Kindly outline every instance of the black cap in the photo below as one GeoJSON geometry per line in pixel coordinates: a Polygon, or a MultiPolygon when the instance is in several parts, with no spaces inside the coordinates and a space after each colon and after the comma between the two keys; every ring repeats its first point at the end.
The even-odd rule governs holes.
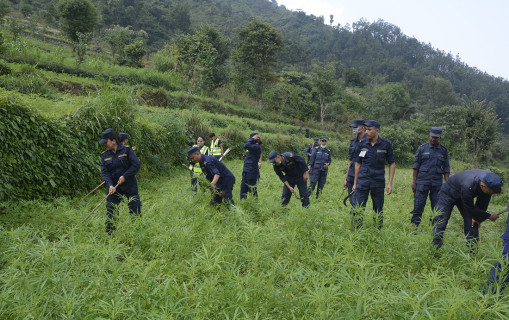
{"type": "Polygon", "coordinates": [[[350,127],[354,127],[355,128],[359,126],[361,126],[365,124],[365,120],[363,119],[356,119],[352,122],[354,123],[350,125],[350,127]]]}
{"type": "Polygon", "coordinates": [[[328,140],[327,136],[322,136],[320,139],[321,141],[325,141],[323,140],[327,141],[328,141],[328,140]]]}
{"type": "Polygon", "coordinates": [[[251,133],[249,137],[250,138],[251,138],[255,135],[258,135],[258,133],[256,132],[252,133],[251,133]]]}
{"type": "Polygon", "coordinates": [[[368,127],[373,127],[380,128],[381,124],[377,121],[375,120],[369,120],[365,122],[365,126],[368,127]]]}
{"type": "Polygon", "coordinates": [[[268,156],[269,159],[269,163],[273,163],[274,162],[276,157],[279,155],[277,151],[275,150],[274,150],[270,152],[268,156]]]}
{"type": "Polygon", "coordinates": [[[318,136],[317,138],[316,136],[313,140],[315,141],[313,142],[318,142],[319,140],[318,136]]]}
{"type": "Polygon", "coordinates": [[[197,152],[200,152],[200,148],[198,146],[194,146],[190,148],[189,148],[187,152],[187,156],[189,156],[197,152]]]}
{"type": "Polygon", "coordinates": [[[120,132],[118,135],[118,136],[121,142],[122,141],[126,139],[130,139],[129,135],[126,133],[120,132]]]}
{"type": "Polygon", "coordinates": [[[113,129],[109,128],[108,127],[101,135],[101,139],[99,143],[101,144],[105,144],[109,138],[110,141],[116,138],[116,135],[113,129]]]}
{"type": "Polygon", "coordinates": [[[209,137],[214,137],[215,135],[215,133],[213,132],[209,134],[209,137]]]}
{"type": "Polygon", "coordinates": [[[496,193],[500,193],[501,191],[502,183],[502,179],[496,174],[492,172],[488,172],[480,177],[480,180],[485,183],[488,188],[496,192],[496,193]]]}
{"type": "Polygon", "coordinates": [[[442,128],[440,127],[432,127],[430,131],[430,136],[433,137],[441,137],[442,132],[442,128]]]}

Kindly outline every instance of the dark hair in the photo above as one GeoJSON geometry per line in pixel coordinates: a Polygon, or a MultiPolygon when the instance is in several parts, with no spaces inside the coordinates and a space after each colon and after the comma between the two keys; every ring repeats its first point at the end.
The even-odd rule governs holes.
{"type": "Polygon", "coordinates": [[[202,136],[198,136],[197,139],[200,138],[203,140],[204,140],[206,139],[202,136]]]}
{"type": "Polygon", "coordinates": [[[215,133],[213,132],[209,134],[209,137],[214,137],[215,135],[215,133]]]}

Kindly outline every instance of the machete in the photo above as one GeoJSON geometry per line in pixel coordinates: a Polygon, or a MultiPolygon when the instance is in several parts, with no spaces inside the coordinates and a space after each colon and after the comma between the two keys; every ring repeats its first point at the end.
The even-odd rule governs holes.
{"type": "Polygon", "coordinates": [[[346,202],[355,192],[355,190],[354,190],[346,196],[343,201],[343,203],[346,207],[347,206],[346,202]]]}

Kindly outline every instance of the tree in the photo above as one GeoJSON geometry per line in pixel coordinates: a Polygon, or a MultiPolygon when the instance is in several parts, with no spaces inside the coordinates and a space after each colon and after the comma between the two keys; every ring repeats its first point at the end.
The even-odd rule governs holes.
{"type": "Polygon", "coordinates": [[[465,109],[465,134],[468,148],[473,158],[473,167],[477,169],[479,160],[479,155],[489,150],[492,145],[496,142],[498,134],[499,120],[492,104],[486,105],[486,100],[480,102],[476,100],[472,101],[464,97],[463,106],[465,109]]]}
{"type": "Polygon", "coordinates": [[[112,53],[113,58],[122,61],[124,60],[124,47],[130,43],[134,32],[130,26],[126,27],[122,27],[118,25],[112,27],[105,30],[105,38],[106,42],[110,45],[112,53]]]}
{"type": "Polygon", "coordinates": [[[397,83],[390,83],[374,89],[372,100],[369,107],[371,114],[380,121],[389,123],[395,120],[408,119],[411,113],[410,100],[410,94],[405,90],[401,84],[397,83]]]}
{"type": "Polygon", "coordinates": [[[280,52],[283,46],[282,38],[275,28],[267,23],[252,18],[247,24],[240,28],[238,32],[239,40],[237,48],[233,53],[235,85],[241,90],[246,91],[259,99],[260,108],[263,103],[263,93],[265,88],[274,78],[272,72],[275,62],[275,55],[280,52]]]}
{"type": "Polygon", "coordinates": [[[57,12],[60,18],[62,29],[73,43],[79,43],[78,32],[83,34],[92,33],[97,24],[98,20],[97,11],[93,4],[88,0],[59,0],[57,4],[57,12]]]}
{"type": "Polygon", "coordinates": [[[314,66],[312,78],[313,85],[315,88],[318,94],[319,103],[320,107],[320,116],[321,124],[324,125],[324,118],[327,112],[330,105],[331,101],[336,93],[336,88],[339,86],[335,78],[336,70],[336,64],[333,62],[325,64],[319,64],[314,66]]]}
{"type": "Polygon", "coordinates": [[[11,12],[11,6],[9,1],[7,0],[0,0],[0,20],[2,20],[5,16],[11,12]]]}
{"type": "Polygon", "coordinates": [[[126,64],[133,67],[143,67],[143,63],[142,60],[146,53],[146,48],[144,43],[142,40],[138,40],[131,43],[129,44],[124,47],[124,55],[126,58],[126,64]]]}
{"type": "Polygon", "coordinates": [[[453,105],[457,103],[457,99],[456,94],[452,85],[450,81],[439,77],[428,76],[424,79],[423,88],[423,92],[426,96],[427,100],[431,107],[439,107],[447,105],[453,105]]]}

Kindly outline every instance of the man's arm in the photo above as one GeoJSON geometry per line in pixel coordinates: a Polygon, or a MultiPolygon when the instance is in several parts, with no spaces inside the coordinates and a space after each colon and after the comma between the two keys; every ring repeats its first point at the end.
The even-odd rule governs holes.
{"type": "Polygon", "coordinates": [[[355,162],[355,170],[354,183],[352,187],[352,192],[356,190],[357,183],[358,179],[359,171],[360,173],[361,163],[359,162],[355,162]]]}
{"type": "Polygon", "coordinates": [[[450,175],[450,167],[448,151],[446,149],[445,153],[445,157],[444,170],[443,168],[444,174],[444,178],[446,182],[449,179],[450,175]]]}
{"type": "Polygon", "coordinates": [[[416,191],[416,182],[419,170],[417,169],[413,169],[413,181],[411,187],[414,194],[416,191]]]}
{"type": "Polygon", "coordinates": [[[386,188],[386,191],[389,196],[392,192],[392,185],[395,173],[396,165],[395,161],[389,164],[389,182],[386,188]]]}
{"type": "Polygon", "coordinates": [[[126,178],[133,176],[138,173],[139,170],[141,165],[139,160],[131,148],[127,148],[127,150],[130,166],[124,173],[122,176],[126,178]]]}
{"type": "Polygon", "coordinates": [[[287,177],[277,168],[275,167],[277,166],[273,166],[274,171],[278,176],[280,180],[284,183],[287,181],[287,177]]]}
{"type": "Polygon", "coordinates": [[[349,169],[352,163],[352,160],[351,160],[348,162],[346,174],[344,180],[343,188],[346,189],[348,186],[348,181],[347,183],[349,169]]]}

